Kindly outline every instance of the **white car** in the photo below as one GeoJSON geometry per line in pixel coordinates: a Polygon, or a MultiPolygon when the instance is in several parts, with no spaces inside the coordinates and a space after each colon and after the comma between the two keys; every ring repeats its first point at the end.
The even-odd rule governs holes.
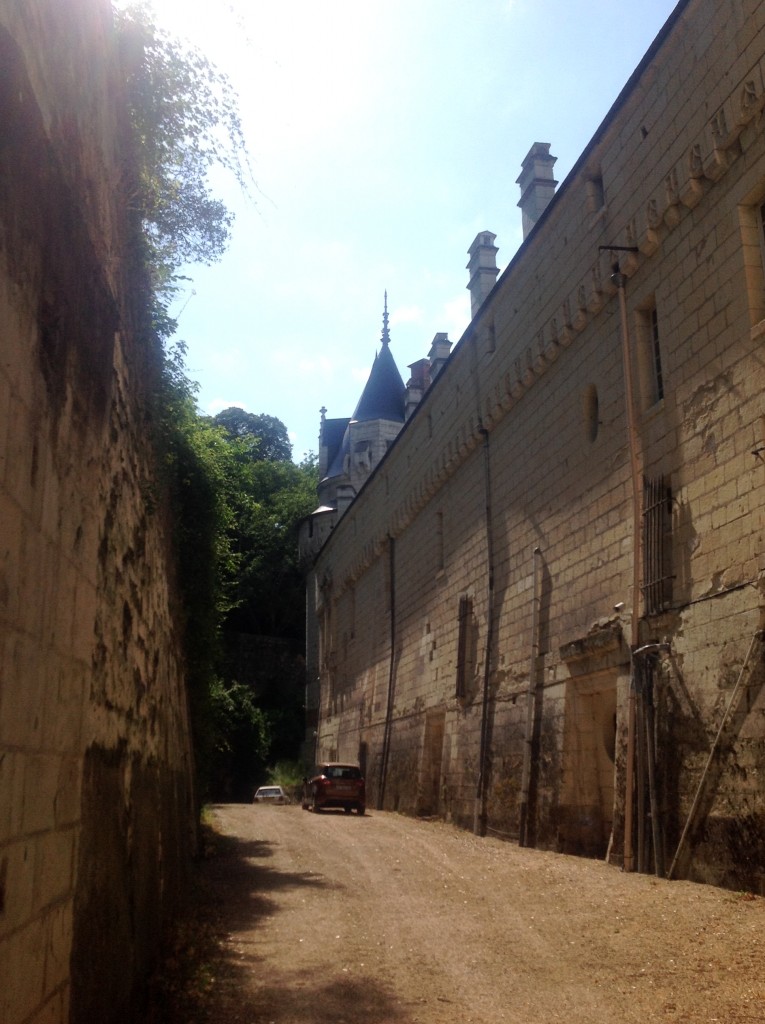
{"type": "Polygon", "coordinates": [[[253,798],[253,803],[289,804],[290,799],[281,786],[264,786],[257,789],[253,798]]]}

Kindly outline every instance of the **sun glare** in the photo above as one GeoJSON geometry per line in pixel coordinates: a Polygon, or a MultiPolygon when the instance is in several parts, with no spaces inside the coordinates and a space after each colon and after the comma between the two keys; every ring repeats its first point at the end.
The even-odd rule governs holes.
{"type": "Polygon", "coordinates": [[[360,4],[355,0],[333,0],[331,19],[324,5],[306,0],[261,5],[244,2],[212,3],[207,0],[153,0],[158,23],[171,34],[192,44],[229,76],[240,97],[243,119],[254,149],[260,144],[277,146],[283,152],[329,140],[343,121],[363,112],[368,83],[369,52],[375,38],[382,8],[377,0],[360,4]]]}

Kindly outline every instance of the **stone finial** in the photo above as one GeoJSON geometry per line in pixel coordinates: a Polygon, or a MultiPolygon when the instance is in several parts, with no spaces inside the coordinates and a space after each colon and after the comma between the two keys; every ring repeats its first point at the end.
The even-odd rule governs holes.
{"type": "Polygon", "coordinates": [[[535,142],[522,162],[522,172],[516,180],[521,190],[521,198],[517,205],[521,208],[523,236],[525,239],[553,197],[558,182],[553,178],[553,166],[557,158],[550,155],[550,143],[535,142]]]}
{"type": "Polygon", "coordinates": [[[452,342],[449,340],[447,332],[437,332],[434,337],[428,356],[430,364],[430,376],[431,382],[436,377],[449,357],[452,346],[452,342]]]}
{"type": "Polygon", "coordinates": [[[469,282],[467,286],[471,297],[471,317],[475,316],[482,303],[491,291],[494,285],[499,272],[496,263],[496,254],[499,248],[494,245],[496,235],[489,231],[482,231],[476,236],[468,251],[470,258],[467,268],[469,272],[469,282]]]}
{"type": "Polygon", "coordinates": [[[381,337],[381,342],[384,347],[389,345],[390,340],[387,298],[387,290],[385,290],[384,295],[383,327],[381,337]]]}
{"type": "Polygon", "coordinates": [[[431,381],[430,373],[431,367],[429,358],[423,358],[409,365],[411,374],[406,386],[406,401],[405,418],[409,418],[421,400],[431,381]]]}

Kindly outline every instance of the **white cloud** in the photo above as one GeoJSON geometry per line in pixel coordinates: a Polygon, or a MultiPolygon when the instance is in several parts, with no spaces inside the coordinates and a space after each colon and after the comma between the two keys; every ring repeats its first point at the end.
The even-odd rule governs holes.
{"type": "Polygon", "coordinates": [[[213,416],[222,411],[229,408],[238,408],[243,410],[247,410],[247,403],[238,399],[232,399],[214,398],[205,405],[204,410],[208,415],[213,416]]]}
{"type": "Polygon", "coordinates": [[[465,294],[446,302],[443,308],[442,319],[451,341],[456,343],[467,327],[470,321],[470,301],[469,296],[465,294]]]}
{"type": "Polygon", "coordinates": [[[394,326],[398,324],[409,323],[420,323],[423,319],[423,311],[421,307],[414,305],[408,306],[400,306],[391,311],[390,316],[390,325],[394,326]]]}
{"type": "Polygon", "coordinates": [[[234,375],[248,362],[247,356],[239,348],[225,349],[217,349],[213,348],[208,352],[207,359],[210,369],[216,372],[234,375]]]}

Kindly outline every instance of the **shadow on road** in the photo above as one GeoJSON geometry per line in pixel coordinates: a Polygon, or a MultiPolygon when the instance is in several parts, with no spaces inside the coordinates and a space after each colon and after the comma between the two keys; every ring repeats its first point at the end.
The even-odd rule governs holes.
{"type": "Polygon", "coordinates": [[[288,948],[278,962],[263,957],[257,949],[258,928],[272,927],[281,912],[277,901],[269,895],[296,888],[319,889],[341,893],[344,887],[315,873],[277,870],[269,865],[276,844],[263,840],[247,840],[205,829],[204,857],[197,866],[195,887],[189,912],[168,944],[166,959],[153,980],[145,1024],[312,1024],[352,1022],[363,1019],[366,1024],[394,1024],[411,1020],[391,991],[366,977],[331,981],[291,965],[288,948]]]}
{"type": "MultiPolygon", "coordinates": [[[[402,1024],[413,1019],[396,1004],[396,1000],[378,984],[365,979],[356,981],[350,980],[323,985],[319,982],[308,984],[301,988],[265,987],[259,990],[256,998],[239,1004],[244,1016],[240,1019],[252,1024],[332,1024],[362,1020],[370,1024],[402,1024]]],[[[229,1018],[225,1017],[221,1019],[229,1024],[229,1018]]]]}
{"type": "Polygon", "coordinates": [[[206,863],[205,872],[209,884],[216,890],[221,910],[225,912],[226,926],[229,931],[256,926],[260,918],[277,912],[278,906],[267,894],[302,887],[342,890],[342,886],[328,882],[320,875],[310,872],[293,873],[274,869],[266,863],[273,854],[271,842],[246,840],[231,836],[219,836],[218,853],[206,863]]]}

